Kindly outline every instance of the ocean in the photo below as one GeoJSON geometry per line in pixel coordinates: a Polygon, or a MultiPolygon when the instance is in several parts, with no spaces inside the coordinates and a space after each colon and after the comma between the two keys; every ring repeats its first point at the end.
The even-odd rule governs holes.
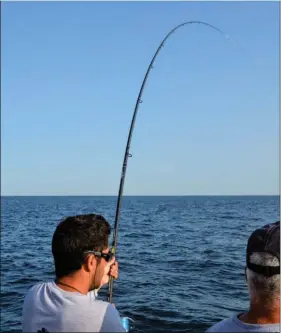
{"type": "MultiPolygon", "coordinates": [[[[117,258],[119,265],[119,279],[114,283],[113,301],[122,316],[130,316],[135,322],[134,332],[202,332],[218,321],[248,308],[248,293],[244,277],[245,251],[248,237],[255,228],[280,219],[280,196],[222,196],[150,197],[123,197],[118,241],[117,258]]],[[[65,216],[86,213],[100,213],[113,225],[117,197],[63,197],[1,197],[1,331],[14,332],[21,330],[21,315],[24,296],[29,288],[37,282],[53,280],[54,270],[51,252],[51,239],[57,223],[65,216]]],[[[100,299],[106,299],[107,288],[100,292],[100,299]]]]}

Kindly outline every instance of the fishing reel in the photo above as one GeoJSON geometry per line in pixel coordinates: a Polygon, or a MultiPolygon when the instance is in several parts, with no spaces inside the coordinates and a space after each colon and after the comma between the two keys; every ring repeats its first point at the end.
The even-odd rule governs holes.
{"type": "Polygon", "coordinates": [[[135,327],[135,323],[131,318],[127,317],[121,317],[121,323],[124,328],[127,331],[125,332],[129,332],[135,327]]]}

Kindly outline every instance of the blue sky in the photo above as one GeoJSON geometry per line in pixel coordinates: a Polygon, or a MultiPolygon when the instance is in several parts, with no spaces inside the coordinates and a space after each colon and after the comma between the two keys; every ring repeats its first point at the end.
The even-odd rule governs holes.
{"type": "Polygon", "coordinates": [[[231,36],[236,42],[230,42],[219,34],[201,25],[189,25],[172,36],[160,53],[145,89],[137,120],[131,148],[132,157],[129,161],[124,194],[176,195],[279,194],[279,2],[273,2],[85,2],[81,3],[67,2],[6,3],[2,4],[2,94],[1,127],[2,135],[1,178],[2,195],[66,195],[117,195],[124,151],[133,110],[143,77],[154,52],[167,32],[178,24],[190,20],[202,20],[217,26],[231,36]]]}

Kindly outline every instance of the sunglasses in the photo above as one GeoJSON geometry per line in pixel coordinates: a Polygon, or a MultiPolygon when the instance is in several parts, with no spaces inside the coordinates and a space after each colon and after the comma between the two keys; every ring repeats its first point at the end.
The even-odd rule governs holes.
{"type": "Polygon", "coordinates": [[[89,255],[87,254],[92,254],[96,256],[96,257],[100,257],[104,259],[105,259],[106,263],[107,262],[111,261],[114,256],[114,254],[113,253],[109,251],[108,253],[99,252],[95,251],[85,251],[84,254],[89,255]]]}

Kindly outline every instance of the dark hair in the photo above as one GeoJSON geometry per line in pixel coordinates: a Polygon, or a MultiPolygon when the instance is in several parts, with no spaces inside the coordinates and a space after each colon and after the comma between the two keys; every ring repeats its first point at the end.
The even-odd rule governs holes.
{"type": "Polygon", "coordinates": [[[52,251],[54,259],[56,277],[59,278],[70,274],[80,269],[81,268],[85,257],[83,252],[89,250],[102,251],[108,247],[108,240],[111,229],[109,224],[102,215],[86,214],[84,215],[71,216],[64,219],[57,227],[54,233],[52,241],[52,251]]]}

